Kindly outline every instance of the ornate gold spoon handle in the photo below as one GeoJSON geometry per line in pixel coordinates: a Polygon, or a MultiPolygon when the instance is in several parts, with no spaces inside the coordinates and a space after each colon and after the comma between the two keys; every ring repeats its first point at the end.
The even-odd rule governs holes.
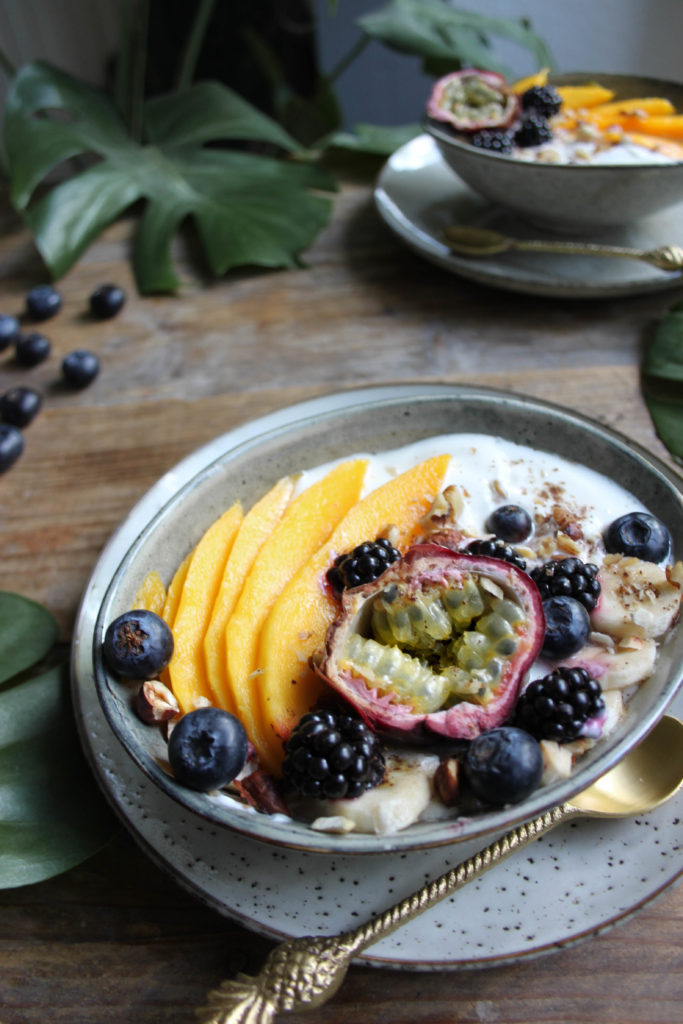
{"type": "Polygon", "coordinates": [[[666,271],[677,271],[683,269],[683,249],[676,246],[667,246],[648,251],[631,249],[619,246],[601,245],[596,243],[548,242],[531,240],[527,241],[520,240],[515,243],[514,248],[521,250],[565,254],[592,255],[622,258],[635,258],[666,271]]]}
{"type": "Polygon", "coordinates": [[[666,271],[679,271],[683,269],[683,248],[675,245],[664,246],[649,250],[594,243],[558,240],[540,240],[513,238],[490,229],[466,225],[451,225],[444,230],[444,238],[450,249],[456,254],[475,257],[485,257],[499,254],[512,250],[637,259],[666,271]]]}
{"type": "Polygon", "coordinates": [[[236,979],[223,982],[220,987],[209,993],[207,1006],[198,1012],[198,1020],[203,1024],[269,1024],[277,1015],[321,1006],[338,990],[354,957],[364,949],[444,899],[506,858],[569,818],[586,813],[567,802],[510,831],[482,850],[358,928],[334,936],[306,937],[285,941],[272,950],[258,976],[238,975],[236,979]]]}

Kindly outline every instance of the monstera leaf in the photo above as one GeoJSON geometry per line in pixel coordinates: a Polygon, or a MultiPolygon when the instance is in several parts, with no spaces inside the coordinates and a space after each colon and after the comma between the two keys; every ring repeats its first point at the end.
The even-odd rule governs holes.
{"type": "Polygon", "coordinates": [[[471,11],[460,10],[441,0],[392,0],[383,7],[359,19],[359,24],[365,33],[398,52],[422,55],[424,71],[433,75],[441,75],[459,67],[474,67],[505,72],[505,68],[492,50],[491,36],[500,36],[529,50],[534,57],[538,66],[552,66],[553,60],[547,45],[530,27],[527,20],[491,17],[471,11]]]}
{"type": "Polygon", "coordinates": [[[642,375],[643,393],[657,433],[674,458],[683,464],[683,303],[678,303],[669,310],[658,324],[645,356],[642,375]]]}
{"type": "Polygon", "coordinates": [[[69,697],[69,674],[65,658],[50,667],[45,661],[57,638],[57,626],[52,616],[39,605],[20,596],[0,590],[0,888],[11,888],[41,881],[79,864],[105,844],[116,829],[115,822],[94,782],[82,754],[69,697]]]}
{"type": "Polygon", "coordinates": [[[4,137],[10,180],[10,198],[32,231],[39,250],[55,279],[63,275],[109,223],[134,204],[140,204],[141,216],[133,263],[139,288],[142,293],[173,290],[180,284],[171,260],[171,243],[182,222],[192,219],[210,269],[217,276],[236,266],[286,267],[297,265],[300,256],[328,221],[332,204],[316,190],[334,190],[335,184],[327,174],[312,164],[234,148],[236,143],[294,153],[299,144],[278,125],[225,86],[214,82],[198,83],[172,95],[151,99],[143,108],[143,140],[132,139],[107,96],[42,61],[27,65],[13,78],[6,103],[4,137]],[[83,162],[69,178],[37,193],[50,172],[77,158],[83,162]]]}

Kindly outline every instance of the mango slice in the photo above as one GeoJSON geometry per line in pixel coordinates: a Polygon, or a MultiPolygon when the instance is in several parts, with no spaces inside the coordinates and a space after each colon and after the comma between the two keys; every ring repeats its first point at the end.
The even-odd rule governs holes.
{"type": "Polygon", "coordinates": [[[187,573],[191,559],[192,552],[183,559],[178,567],[168,587],[161,615],[165,622],[172,628],[174,623],[187,573]]]}
{"type": "Polygon", "coordinates": [[[647,135],[637,132],[629,131],[626,136],[634,143],[651,149],[655,149],[671,159],[678,161],[683,161],[683,144],[670,139],[666,139],[659,136],[647,135]]]}
{"type": "Polygon", "coordinates": [[[621,123],[625,116],[644,118],[654,116],[668,115],[675,113],[675,109],[670,100],[660,97],[647,97],[612,101],[600,104],[587,111],[587,117],[591,122],[606,126],[616,123],[621,123]]]}
{"type": "Polygon", "coordinates": [[[183,713],[194,710],[202,697],[211,701],[211,693],[207,679],[204,659],[203,640],[231,547],[243,517],[241,506],[237,501],[217,520],[205,532],[191,555],[173,624],[174,653],[168,668],[172,689],[183,713]]]}
{"type": "Polygon", "coordinates": [[[669,115],[655,116],[644,118],[633,116],[625,117],[622,123],[624,130],[639,132],[643,134],[676,140],[683,140],[683,114],[673,114],[669,115]]]}
{"type": "Polygon", "coordinates": [[[594,82],[594,84],[570,86],[558,86],[557,91],[563,102],[563,108],[570,108],[574,110],[584,108],[592,108],[610,101],[614,98],[614,92],[594,82]]]}
{"type": "Polygon", "coordinates": [[[166,590],[160,576],[156,570],[151,570],[144,578],[136,593],[133,604],[133,608],[138,609],[146,609],[162,617],[163,610],[166,600],[166,590]]]}
{"type": "Polygon", "coordinates": [[[258,642],[262,626],[273,604],[288,582],[299,569],[328,538],[337,524],[358,501],[368,464],[366,459],[356,459],[340,464],[293,499],[281,519],[259,551],[249,572],[234,610],[228,621],[225,634],[228,681],[236,712],[256,749],[260,750],[263,745],[259,694],[259,667],[257,663],[258,642]]]}
{"type": "Polygon", "coordinates": [[[440,488],[451,457],[444,455],[429,459],[389,481],[370,493],[351,509],[330,537],[289,582],[274,604],[261,632],[257,665],[262,718],[265,726],[262,732],[263,744],[257,749],[266,767],[275,774],[279,773],[283,756],[282,744],[303,714],[313,706],[325,690],[325,685],[309,667],[308,659],[323,643],[327,630],[339,612],[339,605],[326,582],[325,573],[336,556],[369,539],[374,539],[390,526],[397,527],[399,548],[406,548],[440,488]]]}
{"type": "Polygon", "coordinates": [[[281,518],[294,490],[294,477],[286,477],[277,482],[248,512],[241,523],[229,554],[204,639],[204,652],[208,683],[217,706],[234,714],[237,710],[228,682],[225,648],[225,632],[228,621],[235,607],[244,583],[259,550],[281,518]]]}
{"type": "Polygon", "coordinates": [[[510,86],[510,90],[515,94],[520,95],[529,89],[535,87],[542,87],[546,85],[550,69],[546,67],[533,74],[518,80],[510,86]]]}

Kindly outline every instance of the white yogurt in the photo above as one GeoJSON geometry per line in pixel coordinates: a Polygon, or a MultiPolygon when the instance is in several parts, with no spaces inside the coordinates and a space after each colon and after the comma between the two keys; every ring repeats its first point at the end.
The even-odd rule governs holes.
{"type": "MultiPolygon", "coordinates": [[[[485,534],[484,524],[491,511],[503,504],[520,504],[531,513],[550,514],[552,507],[560,502],[580,519],[587,543],[593,548],[598,546],[603,528],[626,511],[646,511],[645,506],[623,487],[589,468],[556,455],[511,442],[499,437],[477,434],[438,435],[388,452],[361,455],[370,460],[363,493],[367,494],[391,478],[435,455],[451,454],[451,462],[444,480],[444,486],[457,485],[465,502],[457,523],[464,533],[479,537],[485,534]]],[[[322,477],[335,463],[328,463],[302,473],[296,488],[300,491],[322,477]]]]}

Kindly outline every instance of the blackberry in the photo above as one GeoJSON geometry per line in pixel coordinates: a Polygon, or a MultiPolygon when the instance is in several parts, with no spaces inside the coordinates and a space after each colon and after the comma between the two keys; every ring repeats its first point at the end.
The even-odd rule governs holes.
{"type": "Polygon", "coordinates": [[[385,772],[384,756],[378,738],[360,718],[345,712],[321,710],[307,713],[301,719],[285,744],[285,758],[283,764],[283,775],[287,784],[304,796],[323,799],[353,798],[381,783],[385,772]]]}
{"type": "Polygon", "coordinates": [[[340,593],[345,589],[350,589],[374,581],[394,562],[400,558],[400,552],[385,538],[379,538],[373,542],[365,542],[357,546],[351,552],[339,555],[327,573],[328,581],[335,591],[340,593]]]}
{"type": "Polygon", "coordinates": [[[526,571],[526,562],[517,552],[514,548],[509,545],[500,537],[495,537],[490,539],[485,539],[472,541],[466,546],[465,551],[467,553],[498,559],[514,565],[523,571],[526,571]]]}
{"type": "Polygon", "coordinates": [[[543,118],[548,118],[558,113],[561,107],[562,100],[559,94],[555,88],[551,86],[534,86],[524,92],[521,99],[523,111],[534,111],[543,118]]]}
{"type": "Polygon", "coordinates": [[[539,590],[542,600],[557,596],[571,597],[583,604],[587,611],[592,611],[596,606],[601,590],[600,584],[597,578],[598,567],[591,563],[585,563],[575,556],[562,559],[549,561],[531,571],[531,576],[539,590]]]}
{"type": "Polygon", "coordinates": [[[525,118],[520,126],[516,131],[514,135],[514,142],[518,147],[523,148],[539,145],[552,139],[552,131],[548,123],[544,118],[535,114],[531,114],[525,118]]]}
{"type": "Polygon", "coordinates": [[[585,722],[597,715],[604,709],[605,704],[600,683],[589,675],[585,669],[577,667],[559,667],[541,679],[533,681],[522,694],[516,704],[515,723],[539,739],[550,739],[561,743],[572,741],[580,735],[585,722]]]}
{"type": "Polygon", "coordinates": [[[470,141],[473,146],[492,152],[503,154],[508,154],[512,152],[512,139],[509,132],[485,130],[481,130],[472,134],[470,141]]]}

